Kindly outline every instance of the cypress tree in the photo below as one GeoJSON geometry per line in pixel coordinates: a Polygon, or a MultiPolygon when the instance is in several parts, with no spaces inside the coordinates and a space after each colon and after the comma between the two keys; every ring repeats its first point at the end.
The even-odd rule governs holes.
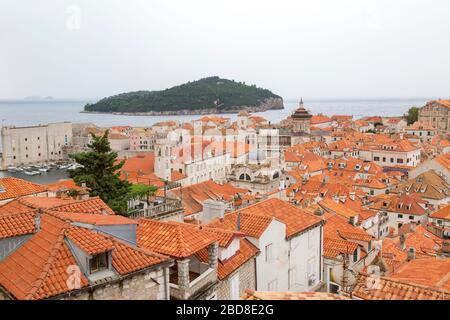
{"type": "Polygon", "coordinates": [[[113,210],[119,214],[126,215],[128,210],[127,202],[130,197],[131,187],[129,182],[121,180],[119,171],[124,164],[125,161],[117,162],[118,153],[112,151],[108,137],[108,131],[106,131],[103,136],[96,136],[92,134],[92,143],[88,145],[89,151],[77,153],[69,156],[82,166],[69,171],[69,176],[79,185],[84,182],[90,190],[90,196],[98,196],[113,210]]]}

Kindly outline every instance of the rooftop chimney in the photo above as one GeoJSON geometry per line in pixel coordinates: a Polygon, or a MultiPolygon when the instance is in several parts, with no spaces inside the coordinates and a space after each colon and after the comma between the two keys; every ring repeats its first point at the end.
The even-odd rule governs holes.
{"type": "Polygon", "coordinates": [[[224,217],[225,210],[227,206],[225,202],[218,200],[208,199],[203,202],[203,210],[201,216],[201,221],[202,223],[206,223],[214,219],[219,218],[219,219],[224,217]]]}
{"type": "Polygon", "coordinates": [[[401,250],[405,250],[406,246],[405,241],[406,239],[404,234],[403,234],[399,237],[400,245],[401,250]]]}
{"type": "Polygon", "coordinates": [[[416,253],[414,248],[412,247],[410,247],[408,251],[408,258],[407,256],[408,261],[414,260],[416,256],[416,253]]]}
{"type": "Polygon", "coordinates": [[[237,231],[240,231],[241,229],[241,214],[242,213],[238,212],[237,221],[237,231]]]}
{"type": "Polygon", "coordinates": [[[36,230],[36,232],[40,231],[41,225],[41,219],[42,209],[38,209],[34,218],[35,222],[36,230]]]}
{"type": "Polygon", "coordinates": [[[103,215],[107,215],[107,212],[106,208],[102,208],[101,210],[101,214],[103,215]]]}

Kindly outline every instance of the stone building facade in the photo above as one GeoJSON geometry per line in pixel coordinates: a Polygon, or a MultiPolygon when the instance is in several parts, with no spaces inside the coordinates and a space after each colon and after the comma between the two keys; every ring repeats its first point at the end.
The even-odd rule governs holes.
{"type": "Polygon", "coordinates": [[[450,129],[450,100],[435,100],[429,102],[419,110],[419,121],[425,123],[430,124],[434,128],[438,129],[438,133],[442,134],[449,135],[450,129]]]}
{"type": "Polygon", "coordinates": [[[232,296],[233,288],[232,288],[234,283],[238,283],[239,290],[238,291],[238,298],[244,294],[247,289],[256,289],[256,259],[252,258],[232,273],[226,278],[221,280],[217,288],[217,296],[219,300],[232,300],[237,298],[232,296]]]}
{"type": "Polygon", "coordinates": [[[72,123],[68,122],[54,123],[46,125],[23,127],[7,126],[3,127],[1,132],[2,146],[1,169],[6,169],[10,166],[16,166],[46,163],[44,162],[63,160],[66,155],[65,148],[71,145],[72,137],[72,123]]]}
{"type": "MultiPolygon", "coordinates": [[[[117,280],[93,286],[76,291],[72,291],[67,294],[48,298],[54,300],[169,300],[170,296],[168,283],[169,277],[168,267],[156,269],[147,269],[117,280]]],[[[13,298],[0,289],[0,300],[9,300],[13,298]]]]}

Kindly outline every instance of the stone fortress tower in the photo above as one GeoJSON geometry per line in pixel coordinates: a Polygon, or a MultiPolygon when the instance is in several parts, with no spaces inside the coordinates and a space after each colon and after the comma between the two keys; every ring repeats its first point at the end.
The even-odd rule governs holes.
{"type": "Polygon", "coordinates": [[[155,163],[154,172],[158,177],[167,181],[171,181],[171,170],[172,172],[171,163],[171,159],[172,145],[170,140],[166,134],[157,134],[155,144],[155,163]]]}

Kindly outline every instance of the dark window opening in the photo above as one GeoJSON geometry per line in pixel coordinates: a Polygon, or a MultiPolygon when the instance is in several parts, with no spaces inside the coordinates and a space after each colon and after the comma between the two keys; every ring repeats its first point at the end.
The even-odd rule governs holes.
{"type": "Polygon", "coordinates": [[[92,273],[107,269],[108,267],[108,253],[104,252],[106,253],[101,253],[94,256],[90,259],[90,273],[92,273]]]}

